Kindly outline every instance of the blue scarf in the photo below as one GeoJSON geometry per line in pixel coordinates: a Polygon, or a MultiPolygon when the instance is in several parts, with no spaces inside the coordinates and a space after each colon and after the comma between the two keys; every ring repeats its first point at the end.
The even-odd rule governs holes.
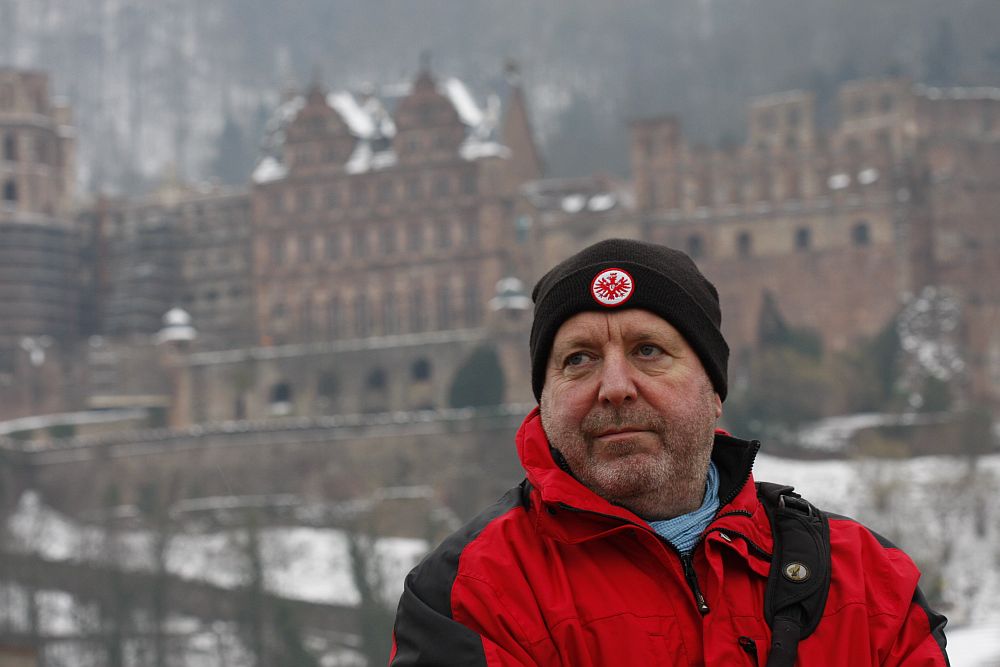
{"type": "Polygon", "coordinates": [[[681,553],[686,555],[692,551],[702,533],[714,517],[719,507],[718,489],[719,485],[719,476],[715,463],[710,461],[708,470],[705,494],[701,507],[689,513],[666,520],[650,522],[651,527],[661,536],[673,544],[681,553]]]}

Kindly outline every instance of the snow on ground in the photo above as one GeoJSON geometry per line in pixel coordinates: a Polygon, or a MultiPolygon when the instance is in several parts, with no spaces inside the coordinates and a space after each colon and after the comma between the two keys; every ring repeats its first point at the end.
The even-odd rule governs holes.
{"type": "Polygon", "coordinates": [[[948,639],[948,653],[952,667],[1000,667],[1000,614],[980,624],[952,629],[947,633],[948,639]]]}
{"type": "MultiPolygon", "coordinates": [[[[343,530],[333,529],[283,526],[261,528],[258,537],[265,570],[265,586],[273,592],[286,597],[320,603],[356,605],[360,599],[352,578],[348,536],[343,530]]],[[[51,560],[97,560],[111,557],[111,549],[102,531],[92,526],[79,526],[43,504],[36,493],[30,492],[22,496],[16,512],[9,518],[7,527],[12,547],[51,560]]],[[[215,532],[180,533],[171,537],[167,553],[167,569],[177,576],[205,581],[224,588],[235,588],[248,581],[250,577],[246,530],[233,529],[215,532]]],[[[426,540],[401,538],[378,538],[375,543],[371,558],[378,568],[377,579],[381,581],[384,600],[395,601],[401,593],[403,577],[427,551],[426,540]]],[[[152,571],[156,560],[154,535],[144,531],[122,531],[113,557],[127,569],[152,571]]]]}
{"type": "MultiPolygon", "coordinates": [[[[980,458],[973,472],[965,458],[938,456],[903,460],[879,459],[799,461],[760,454],[754,469],[756,479],[790,483],[815,505],[832,512],[856,518],[906,549],[925,573],[921,585],[941,600],[941,611],[949,617],[949,647],[954,667],[1000,667],[1000,501],[1000,454],[980,458]]],[[[358,604],[359,596],[352,579],[349,535],[337,529],[282,526],[261,528],[258,536],[267,589],[293,599],[350,605],[358,604]]],[[[103,531],[93,526],[80,526],[46,507],[35,494],[27,493],[7,523],[8,545],[55,560],[108,558],[109,550],[103,531]]],[[[212,532],[189,532],[172,536],[167,556],[168,569],[179,576],[207,581],[226,588],[239,587],[249,576],[246,529],[229,529],[212,532]]],[[[416,564],[429,547],[424,540],[381,537],[372,547],[362,540],[360,550],[371,552],[386,600],[391,604],[400,594],[405,573],[416,564]]],[[[151,569],[155,560],[153,535],[145,531],[122,531],[116,558],[129,569],[151,569]]],[[[57,627],[66,602],[53,592],[45,601],[57,627]]],[[[0,586],[0,600],[16,601],[18,591],[0,586]]]]}

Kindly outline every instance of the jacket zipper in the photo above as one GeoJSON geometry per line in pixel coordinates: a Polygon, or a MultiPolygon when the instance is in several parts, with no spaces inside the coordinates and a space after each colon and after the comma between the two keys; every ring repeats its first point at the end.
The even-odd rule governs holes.
{"type": "Polygon", "coordinates": [[[726,528],[721,528],[715,527],[706,531],[705,535],[714,532],[719,532],[724,538],[737,537],[741,539],[747,544],[749,553],[758,558],[770,562],[773,558],[772,554],[768,552],[754,542],[746,535],[738,531],[726,528]]]}
{"type": "Polygon", "coordinates": [[[756,643],[752,638],[744,636],[738,637],[738,642],[743,651],[752,658],[754,667],[759,667],[759,660],[756,643]]]}
{"type": "Polygon", "coordinates": [[[702,616],[707,615],[710,610],[704,597],[701,591],[693,565],[693,560],[690,554],[680,554],[680,559],[682,563],[686,579],[694,597],[698,609],[702,616]]]}

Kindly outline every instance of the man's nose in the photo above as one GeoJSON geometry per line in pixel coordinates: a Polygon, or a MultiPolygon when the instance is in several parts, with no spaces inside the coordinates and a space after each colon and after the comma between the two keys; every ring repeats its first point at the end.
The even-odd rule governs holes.
{"type": "Polygon", "coordinates": [[[637,390],[633,376],[636,369],[629,363],[624,354],[615,353],[606,356],[602,363],[599,394],[599,400],[603,403],[607,402],[614,406],[618,406],[636,400],[637,390]]]}

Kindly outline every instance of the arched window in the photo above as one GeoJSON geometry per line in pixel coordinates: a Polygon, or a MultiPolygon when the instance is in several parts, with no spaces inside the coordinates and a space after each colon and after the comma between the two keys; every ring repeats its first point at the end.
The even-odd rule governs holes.
{"type": "Polygon", "coordinates": [[[15,161],[17,158],[17,145],[15,136],[12,134],[8,134],[4,136],[3,145],[3,159],[9,161],[15,161]]]}
{"type": "Polygon", "coordinates": [[[795,233],[795,246],[797,250],[805,250],[811,247],[811,230],[806,227],[799,227],[795,233]]]}
{"type": "Polygon", "coordinates": [[[695,234],[688,237],[686,244],[687,253],[691,258],[696,260],[702,257],[704,253],[704,243],[702,237],[699,235],[695,234]]]}
{"type": "Polygon", "coordinates": [[[338,338],[341,333],[341,322],[340,303],[336,296],[331,296],[326,303],[325,310],[325,315],[326,333],[329,338],[334,339],[338,338]]]}
{"type": "Polygon", "coordinates": [[[12,203],[16,202],[18,198],[17,187],[16,182],[12,179],[10,179],[5,182],[3,189],[3,199],[5,202],[12,203]]]}
{"type": "Polygon", "coordinates": [[[451,309],[451,293],[448,284],[443,284],[439,286],[438,295],[438,327],[445,330],[451,328],[452,324],[451,309]]]}
{"type": "Polygon", "coordinates": [[[410,330],[413,332],[419,332],[424,330],[426,321],[425,306],[422,288],[418,286],[411,291],[409,312],[410,316],[410,330]]]}
{"type": "Polygon", "coordinates": [[[753,251],[752,244],[752,238],[750,232],[740,232],[737,237],[737,252],[740,257],[747,257],[751,256],[753,251]]]}
{"type": "Polygon", "coordinates": [[[432,367],[430,361],[425,358],[420,358],[413,363],[411,367],[411,375],[413,380],[419,382],[430,380],[432,373],[432,367]]]}
{"type": "Polygon", "coordinates": [[[293,392],[291,384],[287,382],[279,382],[272,386],[271,391],[271,403],[287,403],[291,401],[293,392]]]}
{"type": "Polygon", "coordinates": [[[371,330],[367,299],[364,294],[360,294],[355,297],[354,305],[355,315],[355,331],[358,337],[363,337],[368,336],[371,330]]]}
{"type": "Polygon", "coordinates": [[[381,368],[374,368],[368,375],[366,379],[366,386],[368,390],[381,391],[385,389],[387,383],[386,372],[381,368]]]}
{"type": "Polygon", "coordinates": [[[331,371],[324,371],[319,376],[317,382],[317,393],[320,397],[329,399],[336,396],[339,390],[339,382],[335,373],[331,371]]]}
{"type": "Polygon", "coordinates": [[[478,325],[481,317],[481,310],[480,295],[477,277],[473,274],[469,274],[466,278],[464,285],[464,301],[465,321],[467,325],[473,327],[478,325]]]}
{"type": "Polygon", "coordinates": [[[394,295],[392,292],[388,292],[383,295],[382,304],[382,333],[388,335],[399,333],[399,315],[394,295]]]}
{"type": "Polygon", "coordinates": [[[870,235],[870,225],[865,221],[861,221],[854,224],[851,231],[851,235],[852,241],[855,246],[865,246],[869,245],[871,240],[870,235]]]}

